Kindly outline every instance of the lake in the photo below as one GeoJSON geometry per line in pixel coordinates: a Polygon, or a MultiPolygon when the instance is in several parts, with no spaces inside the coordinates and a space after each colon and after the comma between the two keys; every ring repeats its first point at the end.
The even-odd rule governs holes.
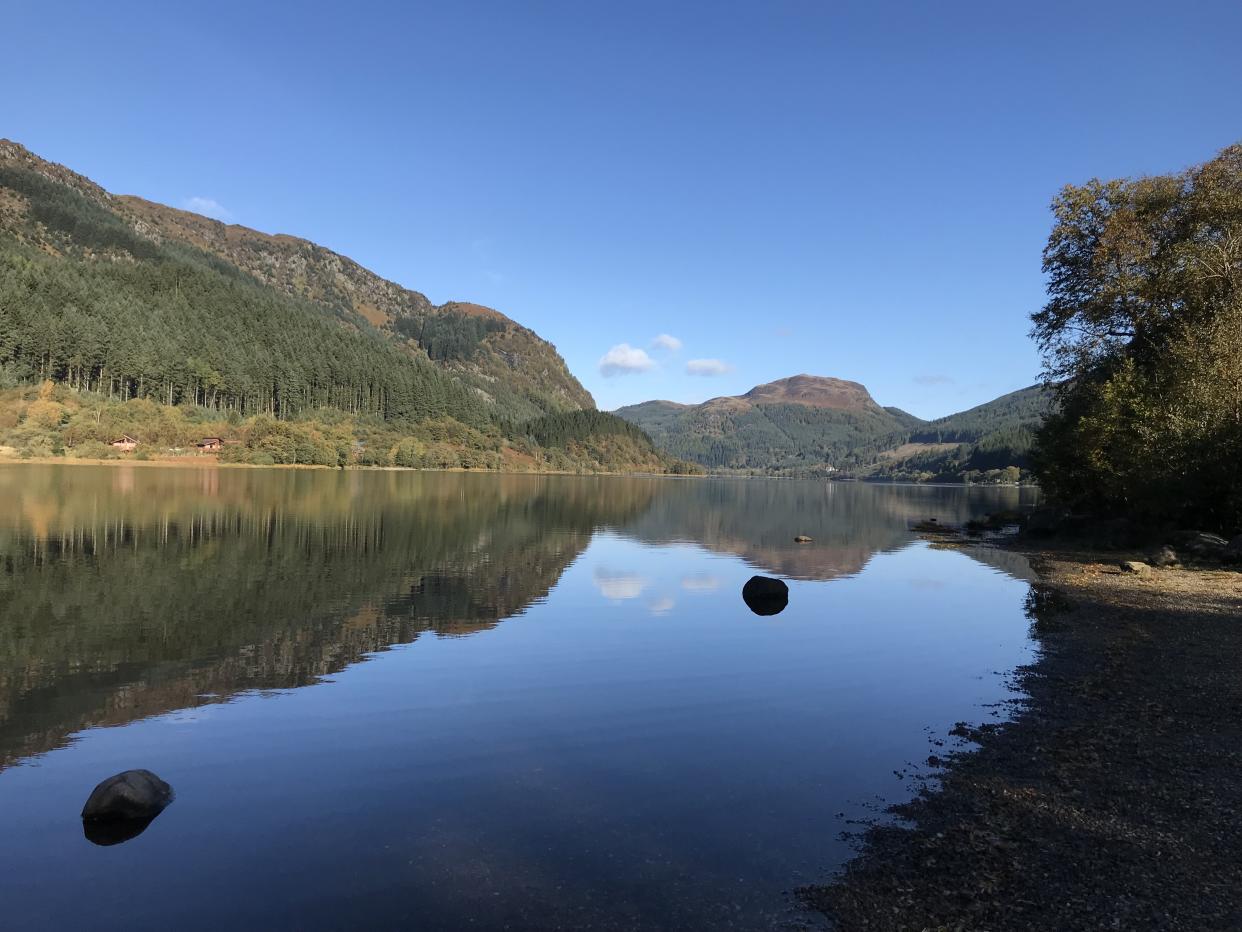
{"type": "Polygon", "coordinates": [[[817,927],[790,894],[800,884],[827,879],[854,850],[844,834],[910,793],[955,722],[988,720],[1011,693],[1006,674],[1031,658],[1025,562],[1002,551],[933,549],[908,528],[931,516],[945,523],[1034,502],[1031,490],[811,482],[10,464],[0,467],[0,883],[6,928],[277,928],[741,929],[817,927]],[[176,801],[135,838],[105,847],[86,840],[78,813],[95,783],[119,770],[151,769],[175,787],[176,801]],[[787,580],[789,605],[777,615],[755,615],[739,593],[754,573],[787,580]]]}

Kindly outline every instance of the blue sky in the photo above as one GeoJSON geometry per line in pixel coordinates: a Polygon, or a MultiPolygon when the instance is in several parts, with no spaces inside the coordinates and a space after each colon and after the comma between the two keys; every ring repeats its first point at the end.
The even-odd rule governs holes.
{"type": "Polygon", "coordinates": [[[1049,227],[1048,203],[1064,182],[1183,168],[1242,138],[1242,3],[940,3],[624,2],[73,4],[21,0],[5,5],[5,54],[0,59],[0,132],[110,188],[322,243],[437,301],[469,300],[495,307],[554,342],[603,409],[655,397],[694,402],[802,371],[859,380],[881,401],[932,418],[1033,382],[1039,371],[1026,316],[1043,301],[1040,252],[1049,227]]]}

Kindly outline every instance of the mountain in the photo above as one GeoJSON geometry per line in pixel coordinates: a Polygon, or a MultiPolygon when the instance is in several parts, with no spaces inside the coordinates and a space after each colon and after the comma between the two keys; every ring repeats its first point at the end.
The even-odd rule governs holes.
{"type": "Polygon", "coordinates": [[[923,423],[911,431],[908,443],[897,449],[885,453],[871,474],[877,477],[904,479],[948,481],[996,470],[1027,469],[1036,429],[1051,409],[1052,397],[1042,386],[1035,385],[1005,395],[962,412],[923,423]]]}
{"type": "Polygon", "coordinates": [[[1034,385],[1007,394],[962,412],[925,422],[912,433],[911,440],[915,442],[937,443],[950,442],[977,442],[990,436],[1025,429],[1030,430],[1037,426],[1049,412],[1049,398],[1042,386],[1034,385]]]}
{"type": "Polygon", "coordinates": [[[80,174],[34,155],[16,143],[0,139],[0,393],[0,454],[97,456],[122,431],[138,439],[144,453],[166,456],[208,435],[238,441],[222,452],[246,462],[607,470],[662,470],[671,465],[638,430],[601,412],[549,342],[495,310],[463,301],[434,305],[423,295],[386,280],[346,257],[297,237],[267,234],[129,196],[115,196],[80,174]]]}
{"type": "Polygon", "coordinates": [[[140,261],[203,261],[234,277],[240,273],[274,293],[318,306],[351,330],[378,334],[413,358],[432,362],[449,371],[499,415],[518,420],[548,413],[594,407],[593,399],[573,376],[553,346],[495,310],[460,301],[434,306],[425,296],[384,279],[350,259],[304,239],[263,233],[134,197],[113,195],[80,174],[42,159],[16,143],[0,139],[0,230],[46,253],[97,258],[127,254],[140,261]]]}
{"type": "Polygon", "coordinates": [[[757,386],[743,395],[715,398],[696,406],[654,400],[621,408],[614,413],[643,429],[666,452],[718,470],[745,470],[776,474],[815,474],[829,466],[855,474],[887,478],[958,479],[963,473],[1025,466],[1034,430],[1049,408],[1049,400],[1038,386],[1023,389],[961,413],[931,421],[922,420],[898,408],[880,406],[861,384],[826,377],[800,375],[757,386]]]}
{"type": "Polygon", "coordinates": [[[831,467],[853,467],[872,460],[878,453],[902,441],[912,427],[923,422],[905,412],[880,406],[863,385],[838,379],[804,374],[758,386],[743,395],[718,397],[697,405],[683,405],[666,401],[654,401],[620,408],[614,413],[641,428],[667,453],[716,469],[785,472],[831,467]]]}

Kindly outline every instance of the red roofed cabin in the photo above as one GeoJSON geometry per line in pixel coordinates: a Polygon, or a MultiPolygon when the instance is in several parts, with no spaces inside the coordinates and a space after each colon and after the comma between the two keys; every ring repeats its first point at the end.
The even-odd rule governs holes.
{"type": "Polygon", "coordinates": [[[221,449],[224,443],[223,438],[213,437],[203,439],[196,444],[197,449],[202,453],[217,452],[221,449]]]}
{"type": "Polygon", "coordinates": [[[111,447],[122,452],[132,452],[138,444],[138,440],[126,434],[110,442],[111,447]]]}

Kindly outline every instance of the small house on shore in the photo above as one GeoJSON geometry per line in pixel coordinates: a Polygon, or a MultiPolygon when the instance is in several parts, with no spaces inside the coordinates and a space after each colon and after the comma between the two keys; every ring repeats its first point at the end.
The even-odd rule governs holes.
{"type": "Polygon", "coordinates": [[[218,452],[222,447],[225,441],[221,438],[215,437],[210,437],[201,439],[196,445],[198,451],[203,453],[214,452],[218,452]]]}
{"type": "Polygon", "coordinates": [[[138,444],[137,440],[128,434],[124,434],[110,442],[111,447],[121,452],[132,452],[138,444]]]}

